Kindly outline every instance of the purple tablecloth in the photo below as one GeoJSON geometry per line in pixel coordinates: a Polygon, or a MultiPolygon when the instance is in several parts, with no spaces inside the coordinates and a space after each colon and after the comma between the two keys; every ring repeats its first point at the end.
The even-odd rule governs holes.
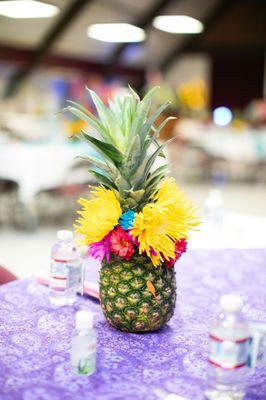
{"type": "MultiPolygon", "coordinates": [[[[224,250],[222,251],[192,251],[184,255],[177,268],[178,299],[175,315],[167,326],[160,332],[149,334],[127,334],[114,330],[105,322],[97,302],[82,298],[75,307],[57,309],[49,304],[47,297],[48,289],[35,283],[34,279],[18,281],[0,287],[0,400],[157,400],[154,389],[159,388],[185,397],[191,400],[200,400],[204,398],[203,391],[208,339],[208,328],[212,314],[216,308],[221,294],[233,291],[243,296],[245,303],[244,311],[249,319],[266,321],[266,250],[224,250]],[[90,308],[96,315],[96,325],[98,340],[97,372],[91,377],[73,376],[70,370],[69,357],[70,343],[74,322],[74,312],[80,308],[90,308]]],[[[266,369],[258,368],[248,381],[246,400],[266,400],[266,369]]]]}

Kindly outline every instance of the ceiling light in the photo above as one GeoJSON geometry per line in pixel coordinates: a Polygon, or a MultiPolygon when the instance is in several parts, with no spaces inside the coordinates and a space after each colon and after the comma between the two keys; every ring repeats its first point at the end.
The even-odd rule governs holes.
{"type": "Polygon", "coordinates": [[[95,39],[106,42],[126,43],[131,42],[140,42],[145,39],[146,35],[144,30],[133,25],[126,23],[106,23],[102,24],[94,24],[88,27],[87,31],[87,35],[92,38],[95,39]]]}
{"type": "Polygon", "coordinates": [[[153,26],[158,29],[167,32],[177,34],[192,34],[201,33],[203,30],[203,24],[198,20],[194,18],[188,16],[182,15],[166,15],[164,16],[157,16],[153,21],[153,26]]]}
{"type": "Polygon", "coordinates": [[[6,17],[18,19],[37,18],[45,18],[55,16],[59,12],[59,8],[56,6],[38,1],[32,0],[14,0],[10,1],[0,1],[0,16],[4,16],[6,17]]]}
{"type": "Polygon", "coordinates": [[[213,112],[213,120],[216,125],[221,126],[225,126],[229,124],[232,120],[232,113],[230,109],[226,107],[222,106],[221,107],[217,107],[213,112]]]}

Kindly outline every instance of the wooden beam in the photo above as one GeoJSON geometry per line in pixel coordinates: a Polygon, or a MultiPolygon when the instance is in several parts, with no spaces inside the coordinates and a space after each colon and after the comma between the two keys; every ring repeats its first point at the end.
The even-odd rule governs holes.
{"type": "Polygon", "coordinates": [[[162,72],[165,72],[179,56],[183,53],[192,49],[196,47],[196,43],[206,35],[209,30],[214,26],[221,16],[225,14],[230,7],[234,2],[240,0],[221,0],[217,5],[217,6],[213,8],[203,22],[204,24],[204,30],[201,34],[195,35],[188,35],[187,39],[180,45],[179,45],[165,58],[161,64],[160,68],[162,72]]]}
{"type": "Polygon", "coordinates": [[[66,10],[62,12],[61,16],[59,18],[44,38],[36,50],[35,50],[26,66],[15,73],[11,78],[6,88],[5,97],[8,97],[15,94],[18,89],[20,85],[28,76],[32,71],[41,61],[44,56],[48,53],[52,46],[55,42],[62,34],[82,10],[86,6],[94,0],[74,0],[66,10]]]}
{"type": "MultiPolygon", "coordinates": [[[[153,20],[169,3],[173,1],[174,0],[159,0],[152,9],[149,10],[147,14],[145,14],[138,19],[133,22],[134,24],[135,25],[143,29],[147,29],[151,24],[153,20]]],[[[130,44],[124,43],[126,44],[119,45],[116,49],[112,57],[112,61],[116,63],[120,60],[119,59],[124,51],[130,44]]],[[[179,0],[175,0],[176,3],[179,0]]]]}
{"type": "MultiPolygon", "coordinates": [[[[117,75],[121,75],[127,77],[131,77],[141,82],[144,80],[145,74],[144,68],[130,67],[119,65],[115,66],[112,64],[101,63],[86,59],[74,57],[70,57],[53,54],[48,54],[40,59],[40,66],[46,66],[50,67],[57,66],[72,70],[75,69],[85,73],[98,73],[112,76],[117,75]]],[[[0,61],[16,63],[21,67],[27,66],[34,54],[34,50],[7,46],[0,43],[0,61]]]]}

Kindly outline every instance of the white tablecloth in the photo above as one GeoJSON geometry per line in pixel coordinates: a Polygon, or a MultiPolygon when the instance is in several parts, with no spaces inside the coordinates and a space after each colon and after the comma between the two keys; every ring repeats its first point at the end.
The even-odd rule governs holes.
{"type": "Polygon", "coordinates": [[[257,131],[249,128],[244,131],[239,132],[229,127],[218,127],[214,125],[205,125],[193,120],[182,120],[177,125],[177,133],[183,138],[200,147],[213,157],[221,157],[229,161],[252,162],[250,163],[266,159],[266,131],[257,131]]]}
{"type": "Polygon", "coordinates": [[[0,144],[0,178],[11,179],[18,183],[19,187],[19,195],[21,200],[24,204],[28,204],[32,201],[34,197],[39,191],[52,188],[57,187],[67,182],[70,183],[68,179],[71,169],[81,161],[74,158],[85,153],[95,154],[89,145],[83,144],[52,143],[38,144],[37,143],[31,144],[15,142],[13,143],[0,144]]]}

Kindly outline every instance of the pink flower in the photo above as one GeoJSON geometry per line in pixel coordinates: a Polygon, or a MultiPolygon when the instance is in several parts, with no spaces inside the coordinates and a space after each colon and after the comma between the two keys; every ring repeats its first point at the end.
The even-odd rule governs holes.
{"type": "Polygon", "coordinates": [[[119,225],[116,229],[111,232],[110,237],[110,242],[111,246],[110,248],[112,253],[128,260],[130,259],[134,252],[134,247],[130,238],[129,234],[122,229],[119,225]]]}
{"type": "Polygon", "coordinates": [[[176,257],[176,261],[180,258],[182,254],[186,252],[187,248],[187,243],[186,239],[181,239],[175,243],[175,249],[176,257]]]}
{"type": "Polygon", "coordinates": [[[133,245],[137,247],[138,249],[139,247],[139,242],[137,238],[137,237],[132,236],[131,234],[131,230],[130,230],[126,232],[127,235],[129,240],[133,243],[133,245]]]}
{"type": "Polygon", "coordinates": [[[108,233],[101,241],[93,243],[89,247],[88,255],[94,258],[99,260],[101,263],[105,257],[108,262],[110,261],[110,239],[111,233],[108,233]]]}
{"type": "Polygon", "coordinates": [[[175,258],[173,259],[168,260],[165,264],[167,269],[168,269],[172,268],[175,264],[175,263],[187,249],[187,243],[186,239],[181,239],[178,241],[176,241],[175,246],[175,258]]]}
{"type": "Polygon", "coordinates": [[[152,248],[150,250],[151,255],[153,256],[157,256],[157,252],[152,248]]]}

